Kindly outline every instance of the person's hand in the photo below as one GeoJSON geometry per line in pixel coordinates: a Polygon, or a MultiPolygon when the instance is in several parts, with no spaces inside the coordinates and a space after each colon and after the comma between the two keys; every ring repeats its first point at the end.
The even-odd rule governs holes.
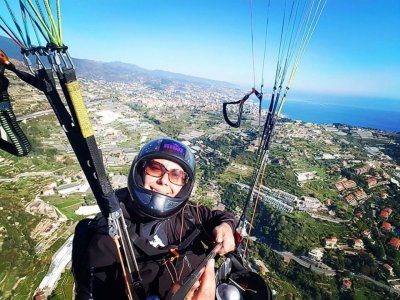
{"type": "Polygon", "coordinates": [[[184,299],[185,300],[215,300],[216,288],[215,271],[214,267],[215,263],[214,259],[210,259],[202,270],[202,274],[199,281],[195,283],[184,299]]]}
{"type": "Polygon", "coordinates": [[[222,243],[222,246],[218,253],[220,256],[224,255],[229,252],[233,251],[235,248],[235,242],[233,232],[231,226],[227,223],[222,223],[214,228],[213,233],[215,240],[216,243],[222,243]]]}

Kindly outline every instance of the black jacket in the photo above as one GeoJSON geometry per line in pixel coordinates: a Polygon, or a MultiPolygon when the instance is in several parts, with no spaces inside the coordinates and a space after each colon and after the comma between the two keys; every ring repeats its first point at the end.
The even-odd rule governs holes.
{"type": "MultiPolygon", "coordinates": [[[[199,265],[205,255],[205,249],[201,240],[212,241],[212,229],[223,222],[229,223],[234,230],[235,220],[232,214],[227,212],[212,210],[204,206],[194,204],[189,202],[179,213],[166,220],[160,222],[140,220],[136,215],[131,205],[131,199],[129,191],[125,188],[115,192],[120,202],[137,257],[140,273],[147,295],[157,295],[164,299],[174,282],[182,283],[186,277],[199,265]],[[184,244],[196,228],[201,229],[201,234],[182,251],[178,258],[168,254],[168,249],[184,244]],[[153,247],[149,242],[155,242],[164,246],[153,247]]],[[[126,299],[125,290],[120,263],[114,243],[107,232],[107,222],[100,214],[94,219],[81,221],[77,226],[73,243],[73,253],[72,262],[75,279],[77,299],[126,299]]]]}

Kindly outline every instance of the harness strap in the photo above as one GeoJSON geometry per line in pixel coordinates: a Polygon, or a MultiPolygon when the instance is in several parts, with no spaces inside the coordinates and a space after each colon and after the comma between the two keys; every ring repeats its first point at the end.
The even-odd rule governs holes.
{"type": "Polygon", "coordinates": [[[147,257],[152,259],[163,258],[167,256],[178,256],[187,249],[198,236],[202,232],[196,225],[196,229],[186,238],[184,242],[180,243],[177,248],[173,246],[162,249],[158,249],[150,245],[147,239],[140,237],[136,232],[130,232],[130,237],[134,245],[135,246],[144,253],[145,253],[147,257]]]}
{"type": "Polygon", "coordinates": [[[8,85],[8,79],[4,76],[0,69],[0,124],[3,128],[9,140],[8,141],[0,137],[0,149],[4,150],[9,153],[18,156],[24,156],[28,154],[31,150],[31,146],[26,136],[20,127],[18,123],[15,115],[12,108],[9,95],[7,91],[8,85]]]}

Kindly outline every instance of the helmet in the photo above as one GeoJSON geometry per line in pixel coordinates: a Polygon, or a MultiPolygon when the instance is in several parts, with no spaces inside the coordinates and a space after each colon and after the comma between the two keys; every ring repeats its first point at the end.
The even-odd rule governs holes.
{"type": "Polygon", "coordinates": [[[223,284],[218,285],[217,289],[216,290],[216,296],[217,300],[241,300],[243,299],[238,288],[231,284],[221,283],[223,284]]]}
{"type": "Polygon", "coordinates": [[[141,216],[147,217],[153,219],[165,219],[177,213],[187,202],[193,189],[195,176],[195,159],[193,154],[187,146],[175,140],[167,138],[160,138],[151,141],[144,145],[133,162],[128,177],[128,189],[132,198],[134,207],[141,216]],[[167,159],[179,164],[188,175],[188,182],[182,188],[178,194],[174,197],[167,196],[144,188],[143,180],[144,166],[145,162],[155,158],[167,159]]]}

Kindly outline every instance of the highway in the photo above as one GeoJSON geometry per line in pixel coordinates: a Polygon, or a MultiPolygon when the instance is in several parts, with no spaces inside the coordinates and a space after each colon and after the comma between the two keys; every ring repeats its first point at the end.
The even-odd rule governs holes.
{"type": "Polygon", "coordinates": [[[71,235],[62,246],[54,255],[49,269],[46,275],[41,282],[38,288],[38,290],[44,291],[46,294],[50,294],[56,286],[59,279],[61,275],[64,271],[67,264],[71,261],[72,249],[72,245],[73,235],[71,235]]]}

